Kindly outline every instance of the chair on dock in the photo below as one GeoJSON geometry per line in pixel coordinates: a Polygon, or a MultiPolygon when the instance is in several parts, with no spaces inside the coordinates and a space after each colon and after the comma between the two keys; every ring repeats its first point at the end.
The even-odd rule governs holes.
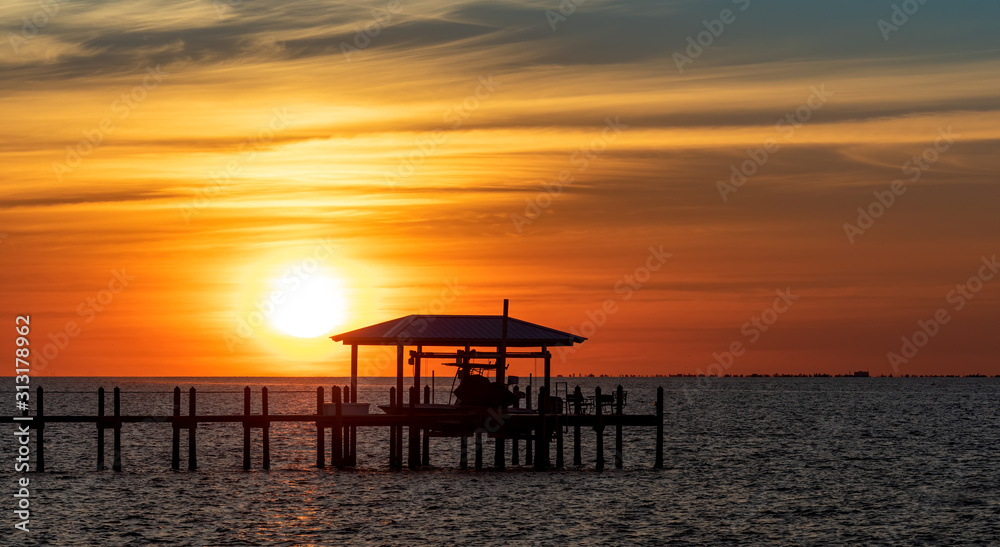
{"type": "MultiPolygon", "coordinates": [[[[575,414],[575,410],[578,399],[577,394],[570,392],[565,397],[566,414],[575,414]]],[[[579,401],[582,414],[590,414],[592,405],[592,397],[586,397],[581,394],[579,397],[579,401]]]]}

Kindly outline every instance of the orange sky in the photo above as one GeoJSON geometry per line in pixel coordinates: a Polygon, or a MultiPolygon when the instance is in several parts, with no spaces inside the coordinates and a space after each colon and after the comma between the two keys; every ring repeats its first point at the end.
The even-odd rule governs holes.
{"type": "MultiPolygon", "coordinates": [[[[999,8],[972,3],[927,3],[886,40],[876,22],[890,17],[892,2],[851,2],[821,7],[786,1],[748,6],[726,0],[700,3],[586,2],[563,21],[532,3],[405,2],[342,6],[305,2],[118,2],[60,5],[29,37],[22,26],[43,4],[19,3],[0,8],[0,118],[0,258],[1,308],[11,333],[0,337],[0,351],[15,352],[14,316],[30,313],[35,375],[344,375],[350,352],[325,337],[292,337],[275,326],[275,310],[259,328],[240,327],[286,275],[332,279],[345,303],[309,312],[320,324],[335,307],[344,314],[328,335],[419,311],[496,315],[509,297],[512,316],[591,337],[577,351],[554,358],[555,373],[789,373],[1000,374],[994,341],[1000,292],[986,263],[1000,251],[996,144],[1000,135],[998,40],[987,26],[999,8]],[[727,7],[737,19],[679,70],[675,58],[727,7]],[[867,228],[858,228],[858,207],[879,209],[876,193],[889,205],[867,228]],[[912,338],[920,320],[932,334],[911,352],[900,337],[912,338]],[[779,289],[799,298],[775,303],[779,289]],[[367,25],[373,37],[361,41],[356,33],[367,25]]],[[[382,374],[372,350],[362,350],[362,373],[382,374]]],[[[523,362],[511,374],[532,372],[523,362]]]]}

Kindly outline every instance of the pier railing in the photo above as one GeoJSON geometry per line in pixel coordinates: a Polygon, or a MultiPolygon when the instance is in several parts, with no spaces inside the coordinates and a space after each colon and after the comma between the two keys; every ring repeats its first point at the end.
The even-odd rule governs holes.
{"type": "MultiPolygon", "coordinates": [[[[582,413],[583,398],[579,385],[574,391],[572,412],[553,406],[544,386],[539,389],[536,408],[532,410],[530,394],[526,399],[527,408],[482,408],[467,407],[448,413],[430,412],[420,407],[420,398],[416,387],[409,388],[409,401],[400,408],[394,387],[390,389],[388,414],[345,414],[344,403],[357,403],[357,394],[348,386],[333,386],[327,403],[323,386],[316,388],[316,414],[269,414],[269,388],[260,389],[260,414],[251,414],[251,387],[243,389],[243,413],[227,415],[197,414],[197,388],[188,389],[187,414],[182,414],[182,393],[179,387],[173,389],[172,413],[168,415],[143,414],[123,415],[121,411],[121,389],[114,387],[111,416],[105,414],[106,394],[104,387],[97,389],[97,415],[49,415],[45,413],[43,387],[36,388],[34,415],[24,409],[21,416],[0,417],[0,422],[12,423],[35,432],[35,472],[45,472],[46,463],[44,434],[48,423],[92,423],[96,425],[96,469],[105,470],[105,431],[113,432],[113,471],[122,471],[121,438],[124,423],[168,423],[172,426],[171,469],[179,471],[181,463],[180,439],[183,430],[187,431],[187,470],[197,470],[197,431],[199,423],[238,423],[243,425],[243,470],[251,469],[251,430],[261,429],[262,469],[270,469],[270,425],[276,422],[313,422],[316,428],[316,467],[326,468],[326,430],[330,431],[330,464],[336,468],[357,466],[357,427],[389,427],[389,467],[395,469],[403,468],[403,430],[407,430],[407,467],[414,469],[430,464],[430,437],[457,437],[461,439],[460,468],[468,468],[468,438],[475,436],[475,469],[482,469],[482,435],[498,439],[493,468],[506,468],[506,440],[511,441],[511,464],[520,466],[520,441],[524,441],[524,463],[542,471],[552,466],[550,444],[555,441],[555,467],[564,468],[564,429],[573,431],[573,465],[582,467],[581,428],[592,428],[596,437],[596,469],[604,469],[604,431],[607,426],[615,427],[614,465],[623,468],[623,427],[656,427],[654,469],[663,467],[663,387],[658,388],[654,415],[623,414],[624,392],[621,385],[616,388],[613,410],[606,414],[603,404],[595,405],[593,414],[582,413]]],[[[424,387],[424,404],[431,402],[429,388],[424,387]]],[[[602,401],[600,387],[595,389],[594,401],[602,401]]]]}

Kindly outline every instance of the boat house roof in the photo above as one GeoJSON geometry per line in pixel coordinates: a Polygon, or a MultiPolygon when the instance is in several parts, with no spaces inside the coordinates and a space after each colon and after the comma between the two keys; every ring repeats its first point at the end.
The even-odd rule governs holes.
{"type": "MultiPolygon", "coordinates": [[[[331,339],[349,345],[458,346],[496,346],[501,344],[503,315],[409,315],[332,336],[331,339]]],[[[583,342],[587,338],[509,317],[506,341],[506,347],[569,346],[583,342]]]]}

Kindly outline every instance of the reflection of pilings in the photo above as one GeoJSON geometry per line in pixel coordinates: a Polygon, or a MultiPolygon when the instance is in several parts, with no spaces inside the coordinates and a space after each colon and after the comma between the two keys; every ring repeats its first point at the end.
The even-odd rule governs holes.
{"type": "Polygon", "coordinates": [[[251,431],[247,419],[250,415],[251,411],[251,391],[248,385],[244,390],[244,416],[245,418],[243,422],[243,470],[249,470],[251,466],[251,458],[250,454],[251,446],[251,431]]]}
{"type": "Polygon", "coordinates": [[[262,401],[261,405],[262,409],[263,425],[262,439],[263,457],[262,467],[266,470],[270,470],[270,454],[269,431],[270,424],[268,402],[268,387],[262,387],[262,401]]]}

